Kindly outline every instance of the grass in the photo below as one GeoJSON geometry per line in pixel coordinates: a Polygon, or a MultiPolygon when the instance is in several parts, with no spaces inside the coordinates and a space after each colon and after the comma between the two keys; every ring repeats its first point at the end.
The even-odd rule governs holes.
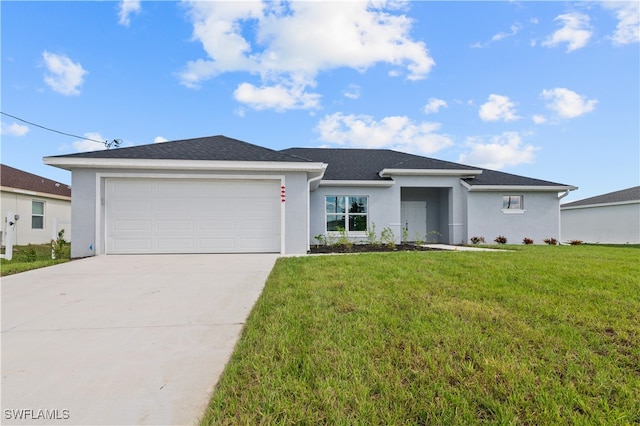
{"type": "Polygon", "coordinates": [[[513,252],[407,252],[279,259],[245,326],[237,347],[217,386],[201,424],[595,424],[640,424],[640,246],[510,246],[513,252]]]}
{"type": "Polygon", "coordinates": [[[62,263],[69,261],[68,257],[61,259],[51,259],[51,244],[37,244],[39,245],[13,246],[13,257],[10,261],[4,258],[0,259],[0,276],[5,276],[62,263]]]}

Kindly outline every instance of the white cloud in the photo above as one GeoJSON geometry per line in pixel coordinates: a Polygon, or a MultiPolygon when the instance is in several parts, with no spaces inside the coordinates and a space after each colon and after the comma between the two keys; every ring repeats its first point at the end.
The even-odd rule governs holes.
{"type": "Polygon", "coordinates": [[[140,0],[124,0],[119,3],[119,24],[128,27],[130,23],[130,17],[132,14],[136,14],[141,11],[141,7],[140,0]]]}
{"type": "Polygon", "coordinates": [[[425,115],[426,114],[437,113],[441,108],[445,108],[448,106],[447,102],[441,99],[431,97],[428,101],[424,108],[425,115]]]}
{"type": "Polygon", "coordinates": [[[562,22],[562,27],[555,32],[545,40],[543,41],[542,46],[554,47],[563,43],[567,43],[567,52],[569,52],[585,47],[592,35],[590,24],[590,16],[579,12],[574,12],[557,16],[554,20],[562,22]]]}
{"type": "Polygon", "coordinates": [[[506,96],[490,94],[487,102],[480,106],[479,113],[479,117],[484,121],[514,121],[520,118],[515,114],[515,104],[506,96]]]}
{"type": "Polygon", "coordinates": [[[541,148],[530,145],[523,145],[521,137],[518,132],[505,132],[500,135],[492,137],[489,143],[484,143],[484,139],[477,137],[472,137],[467,139],[467,145],[470,149],[469,151],[460,155],[459,162],[466,164],[470,164],[491,169],[501,169],[508,166],[514,166],[525,163],[532,163],[535,158],[535,152],[541,148]]]}
{"type": "Polygon", "coordinates": [[[157,136],[154,140],[154,143],[161,143],[166,142],[169,140],[161,136],[157,136]]]}
{"type": "Polygon", "coordinates": [[[15,122],[9,125],[3,122],[0,122],[0,134],[4,135],[17,136],[23,136],[29,131],[29,127],[25,125],[21,125],[15,122]]]}
{"type": "Polygon", "coordinates": [[[542,115],[537,114],[532,117],[532,118],[535,124],[542,124],[546,122],[547,121],[546,117],[542,115]]]}
{"type": "Polygon", "coordinates": [[[482,43],[483,42],[477,42],[470,47],[475,48],[485,48],[490,46],[494,42],[500,41],[506,38],[512,37],[519,33],[523,28],[522,24],[517,22],[510,26],[510,32],[500,32],[492,36],[490,41],[482,43]]]}
{"type": "Polygon", "coordinates": [[[415,123],[405,116],[389,116],[377,121],[370,116],[364,115],[347,115],[340,113],[325,116],[318,124],[316,130],[320,135],[320,140],[330,144],[363,148],[385,148],[420,154],[431,154],[452,145],[453,141],[449,136],[436,133],[440,128],[440,123],[425,122],[415,123]]]}
{"type": "Polygon", "coordinates": [[[356,84],[350,84],[348,88],[347,89],[343,91],[343,95],[348,98],[354,100],[359,98],[361,94],[360,91],[360,86],[356,84]]]}
{"type": "Polygon", "coordinates": [[[640,2],[636,1],[627,1],[621,2],[607,1],[601,3],[604,8],[612,10],[618,20],[618,23],[615,31],[610,38],[614,44],[620,44],[620,45],[640,42],[640,2]]]}
{"type": "Polygon", "coordinates": [[[99,143],[96,141],[107,141],[98,133],[92,132],[88,132],[83,135],[89,139],[74,141],[72,144],[73,149],[79,152],[84,152],[104,150],[106,149],[106,145],[103,143],[99,143]]]}
{"type": "Polygon", "coordinates": [[[543,99],[551,101],[546,105],[548,109],[556,112],[561,118],[574,118],[589,112],[593,111],[598,101],[594,99],[589,100],[584,96],[565,88],[556,88],[552,89],[542,91],[541,96],[543,99]]]}
{"type": "Polygon", "coordinates": [[[84,76],[89,72],[84,70],[80,63],[73,63],[67,56],[60,54],[56,54],[44,51],[43,56],[48,73],[44,78],[45,83],[50,86],[53,91],[66,95],[80,95],[79,87],[84,83],[84,76]]]}
{"type": "MultiPolygon", "coordinates": [[[[194,88],[206,80],[225,72],[246,72],[260,75],[262,88],[296,89],[289,97],[302,99],[308,86],[314,86],[316,76],[323,71],[346,67],[362,71],[380,63],[392,66],[391,73],[404,69],[409,80],[418,80],[426,77],[434,64],[423,42],[413,40],[410,35],[413,22],[395,5],[373,2],[293,2],[287,3],[265,2],[211,2],[187,1],[189,18],[194,26],[193,39],[201,42],[208,57],[188,62],[178,77],[183,85],[194,88]]],[[[294,107],[314,108],[318,106],[315,102],[290,102],[294,107]]],[[[288,102],[275,102],[276,107],[283,108],[288,102]]],[[[253,89],[252,93],[260,97],[261,92],[253,89]]],[[[261,106],[267,104],[259,98],[261,106]]],[[[241,90],[247,93],[248,85],[241,90]]]]}
{"type": "Polygon", "coordinates": [[[282,111],[292,109],[307,109],[318,108],[320,96],[319,94],[308,93],[304,92],[302,86],[292,87],[286,87],[281,85],[257,87],[249,83],[241,83],[234,92],[234,97],[237,101],[245,104],[257,110],[268,109],[274,109],[278,111],[282,111]]]}

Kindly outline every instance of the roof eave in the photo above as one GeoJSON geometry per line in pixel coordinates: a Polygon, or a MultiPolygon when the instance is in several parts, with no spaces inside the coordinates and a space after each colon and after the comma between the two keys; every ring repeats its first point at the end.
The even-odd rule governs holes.
{"type": "Polygon", "coordinates": [[[568,185],[471,185],[465,181],[461,181],[463,185],[467,188],[469,192],[480,192],[503,191],[512,191],[543,192],[555,192],[572,191],[578,189],[577,187],[568,185]]]}
{"type": "Polygon", "coordinates": [[[640,200],[629,200],[627,201],[612,202],[604,203],[586,204],[573,206],[569,205],[562,205],[560,206],[562,210],[582,209],[587,208],[607,207],[614,206],[627,205],[636,204],[640,204],[640,200]]]}
{"type": "Polygon", "coordinates": [[[137,168],[147,170],[226,170],[249,171],[281,171],[289,172],[293,171],[306,172],[319,172],[324,170],[325,165],[320,162],[287,162],[265,161],[229,161],[205,160],[147,159],[95,158],[44,157],[43,160],[45,164],[67,170],[82,168],[125,169],[137,168]]]}
{"type": "Polygon", "coordinates": [[[396,182],[392,180],[320,180],[320,186],[327,187],[388,187],[393,186],[396,182]]]}
{"type": "Polygon", "coordinates": [[[399,169],[385,168],[379,172],[379,177],[406,176],[454,176],[463,178],[476,176],[481,174],[483,170],[477,169],[399,169]]]}
{"type": "Polygon", "coordinates": [[[13,193],[18,194],[38,197],[43,198],[60,199],[58,200],[70,201],[72,197],[64,195],[56,194],[40,191],[23,189],[4,186],[0,186],[0,191],[13,193]]]}

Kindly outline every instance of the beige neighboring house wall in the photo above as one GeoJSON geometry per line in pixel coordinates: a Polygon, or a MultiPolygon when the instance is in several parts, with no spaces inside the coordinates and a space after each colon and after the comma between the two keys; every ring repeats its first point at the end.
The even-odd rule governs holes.
{"type": "Polygon", "coordinates": [[[55,238],[60,230],[64,229],[65,240],[70,241],[71,231],[71,191],[68,185],[57,182],[1,164],[0,190],[1,228],[2,234],[1,243],[4,247],[6,243],[7,228],[9,225],[8,212],[12,212],[19,217],[14,226],[14,244],[19,245],[48,243],[55,238]],[[34,215],[42,218],[36,218],[34,223],[34,215]]]}

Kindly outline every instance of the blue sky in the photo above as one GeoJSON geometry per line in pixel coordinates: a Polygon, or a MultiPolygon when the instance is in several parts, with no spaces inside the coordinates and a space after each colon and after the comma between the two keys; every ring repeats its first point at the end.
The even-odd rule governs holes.
{"type": "MultiPolygon", "coordinates": [[[[640,175],[640,14],[638,2],[405,2],[401,1],[347,2],[57,2],[1,1],[1,112],[59,131],[99,141],[119,139],[127,146],[221,134],[274,149],[293,147],[333,147],[386,148],[578,186],[565,202],[639,185],[640,175]]],[[[105,148],[103,144],[62,135],[2,114],[2,163],[69,184],[71,173],[42,164],[42,157],[105,148]]]]}

